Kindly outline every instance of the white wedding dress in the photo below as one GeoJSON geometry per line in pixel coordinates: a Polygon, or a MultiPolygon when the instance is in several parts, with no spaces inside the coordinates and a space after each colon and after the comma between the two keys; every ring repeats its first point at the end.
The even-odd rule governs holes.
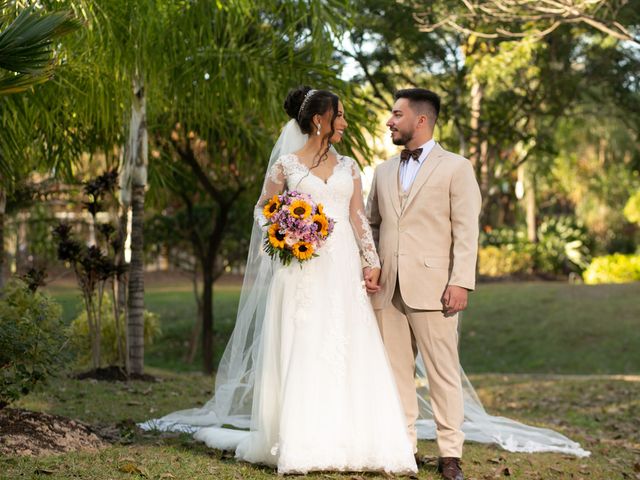
{"type": "MultiPolygon", "coordinates": [[[[318,470],[341,471],[380,471],[404,473],[417,471],[412,446],[406,431],[406,421],[372,308],[362,281],[360,255],[370,266],[380,265],[365,215],[359,170],[351,158],[338,155],[338,163],[326,183],[304,166],[294,154],[307,140],[293,119],[284,128],[273,150],[256,215],[235,327],[217,370],[214,397],[202,407],[179,411],[139,424],[144,429],[189,432],[212,448],[234,451],[238,459],[277,467],[279,473],[304,473],[318,470]],[[316,257],[300,265],[296,261],[285,267],[264,254],[261,209],[263,201],[286,188],[310,194],[315,202],[322,203],[326,214],[335,220],[334,230],[316,257]]],[[[498,444],[509,451],[530,452],[558,452],[580,456],[590,455],[580,445],[557,432],[490,415],[484,409],[467,377],[462,372],[465,406],[463,431],[467,440],[498,444]]],[[[419,418],[416,424],[419,439],[434,439],[436,435],[423,361],[417,357],[419,418]]]]}
{"type": "MultiPolygon", "coordinates": [[[[300,265],[296,261],[288,266],[276,266],[268,295],[261,342],[262,369],[256,376],[252,416],[254,420],[250,433],[240,438],[236,451],[237,458],[254,463],[277,465],[279,473],[304,473],[317,470],[411,472],[417,471],[412,446],[406,431],[403,411],[372,308],[362,281],[359,249],[371,265],[379,265],[370,229],[365,217],[358,167],[351,158],[339,156],[337,165],[326,183],[303,166],[293,153],[282,157],[272,166],[260,204],[266,199],[286,188],[309,194],[315,202],[323,204],[326,215],[335,220],[334,230],[316,257],[300,265]]],[[[214,447],[222,437],[220,428],[203,428],[195,437],[214,447]]]]}

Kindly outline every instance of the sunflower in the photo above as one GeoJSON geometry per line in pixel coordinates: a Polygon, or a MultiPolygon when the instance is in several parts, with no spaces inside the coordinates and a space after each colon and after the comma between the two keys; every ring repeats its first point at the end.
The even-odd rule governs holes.
{"type": "Polygon", "coordinates": [[[302,241],[295,244],[293,248],[292,252],[295,257],[300,260],[306,260],[312,257],[314,252],[313,247],[310,243],[302,241]]]}
{"type": "Polygon", "coordinates": [[[317,210],[317,214],[322,215],[324,215],[324,208],[322,204],[320,203],[319,202],[316,206],[317,210]]]}
{"type": "Polygon", "coordinates": [[[312,217],[313,222],[317,227],[317,231],[325,238],[328,234],[329,222],[324,214],[317,214],[312,217]]]}
{"type": "Polygon", "coordinates": [[[269,228],[268,232],[269,242],[274,248],[282,249],[285,248],[285,234],[279,232],[280,225],[276,224],[272,224],[269,228]]]}
{"type": "Polygon", "coordinates": [[[263,209],[263,213],[266,218],[269,219],[276,213],[281,204],[281,203],[277,195],[274,195],[266,204],[263,209]]]}
{"type": "Polygon", "coordinates": [[[291,214],[294,218],[302,219],[306,219],[311,213],[311,206],[306,202],[302,200],[296,200],[291,203],[289,210],[291,214]]]}

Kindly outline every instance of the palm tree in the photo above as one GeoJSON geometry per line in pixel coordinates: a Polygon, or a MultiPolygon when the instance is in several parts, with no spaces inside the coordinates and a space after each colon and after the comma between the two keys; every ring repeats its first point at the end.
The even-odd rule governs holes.
{"type": "MultiPolygon", "coordinates": [[[[54,66],[53,41],[76,29],[79,25],[70,12],[62,11],[45,14],[36,11],[34,6],[20,10],[14,2],[2,1],[0,5],[0,97],[26,91],[35,85],[43,83],[52,77],[54,66]]],[[[18,166],[24,167],[24,162],[20,161],[16,163],[8,161],[12,152],[16,153],[24,151],[24,143],[33,141],[33,128],[24,122],[25,118],[10,118],[11,114],[16,112],[16,104],[9,101],[3,101],[0,110],[2,117],[2,132],[0,136],[0,289],[4,283],[4,265],[5,261],[4,242],[4,234],[7,194],[15,183],[18,170],[28,173],[29,169],[17,169],[18,166]]]]}
{"type": "Polygon", "coordinates": [[[78,25],[70,12],[64,11],[41,14],[32,6],[21,10],[15,14],[18,9],[14,2],[4,1],[0,3],[0,95],[6,95],[24,91],[37,84],[42,83],[50,79],[53,73],[53,42],[58,38],[76,29],[78,25]]]}

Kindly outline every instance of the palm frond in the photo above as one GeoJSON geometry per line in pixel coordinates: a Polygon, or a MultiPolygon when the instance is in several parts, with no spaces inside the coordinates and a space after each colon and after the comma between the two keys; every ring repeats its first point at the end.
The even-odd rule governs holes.
{"type": "MultiPolygon", "coordinates": [[[[42,14],[35,11],[33,7],[28,7],[21,11],[13,20],[9,20],[7,13],[0,18],[0,70],[0,95],[5,95],[26,90],[32,86],[48,80],[51,76],[54,40],[78,28],[79,22],[73,18],[70,12],[65,11],[42,14]]],[[[5,10],[7,6],[0,5],[5,10]]]]}

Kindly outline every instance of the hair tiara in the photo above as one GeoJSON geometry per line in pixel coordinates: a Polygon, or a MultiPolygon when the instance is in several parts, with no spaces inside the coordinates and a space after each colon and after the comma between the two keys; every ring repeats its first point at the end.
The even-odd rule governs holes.
{"type": "Polygon", "coordinates": [[[310,89],[305,95],[305,96],[302,103],[301,104],[298,114],[298,120],[300,120],[302,114],[309,100],[317,91],[316,89],[310,89]]]}

